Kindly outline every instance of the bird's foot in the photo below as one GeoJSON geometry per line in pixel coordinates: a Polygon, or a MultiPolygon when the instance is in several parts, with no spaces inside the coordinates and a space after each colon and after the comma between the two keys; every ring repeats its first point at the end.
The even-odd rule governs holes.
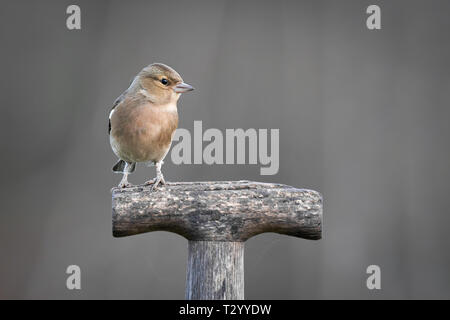
{"type": "Polygon", "coordinates": [[[134,186],[130,183],[128,182],[127,182],[121,182],[120,184],[119,182],[118,188],[126,188],[134,186]]]}
{"type": "Polygon", "coordinates": [[[166,183],[163,177],[159,177],[161,178],[157,178],[152,187],[152,190],[156,190],[158,187],[158,185],[165,185],[166,183]]]}
{"type": "Polygon", "coordinates": [[[148,181],[143,184],[146,185],[152,185],[152,190],[156,190],[159,185],[165,185],[166,183],[164,179],[164,177],[160,176],[162,177],[157,177],[148,181]]]}
{"type": "Polygon", "coordinates": [[[144,185],[147,185],[145,186],[150,185],[151,185],[156,182],[156,178],[149,180],[144,183],[144,185]]]}

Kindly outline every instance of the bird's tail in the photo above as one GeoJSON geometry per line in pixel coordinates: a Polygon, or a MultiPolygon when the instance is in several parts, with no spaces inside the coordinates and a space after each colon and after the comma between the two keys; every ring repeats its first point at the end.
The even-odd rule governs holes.
{"type": "Polygon", "coordinates": [[[128,163],[128,166],[125,165],[127,164],[124,160],[120,160],[113,166],[112,171],[120,173],[124,173],[126,168],[128,173],[131,173],[135,171],[135,167],[136,163],[128,163]]]}

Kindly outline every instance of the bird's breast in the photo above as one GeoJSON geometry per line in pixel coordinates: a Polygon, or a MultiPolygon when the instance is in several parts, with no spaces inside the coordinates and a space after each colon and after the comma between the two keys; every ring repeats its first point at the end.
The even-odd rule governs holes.
{"type": "Polygon", "coordinates": [[[124,103],[118,106],[111,117],[111,144],[116,153],[121,159],[132,162],[160,161],[164,157],[170,147],[173,135],[178,125],[178,117],[176,104],[171,105],[155,106],[150,103],[136,105],[124,103]]]}

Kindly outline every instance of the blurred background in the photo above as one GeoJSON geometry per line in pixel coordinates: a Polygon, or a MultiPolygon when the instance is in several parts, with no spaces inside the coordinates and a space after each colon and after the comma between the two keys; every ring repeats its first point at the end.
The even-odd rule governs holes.
{"type": "MultiPolygon", "coordinates": [[[[450,212],[449,208],[450,150],[450,81],[450,1],[315,0],[289,1],[15,1],[3,1],[0,16],[1,163],[2,171],[0,225],[0,299],[111,299],[115,298],[160,299],[184,299],[187,240],[164,231],[117,239],[111,235],[111,189],[121,178],[110,171],[116,160],[109,146],[106,121],[112,104],[140,69],[153,62],[167,63],[198,89],[182,97],[179,104],[180,127],[192,130],[194,120],[203,120],[203,128],[280,128],[280,170],[276,176],[260,176],[260,165],[173,165],[168,155],[163,169],[167,181],[179,181],[244,179],[280,183],[317,190],[324,195],[324,233],[321,241],[310,241],[268,233],[251,239],[246,243],[245,270],[246,299],[319,299],[332,298],[381,299],[450,298],[450,212]],[[381,6],[382,30],[371,31],[366,28],[366,9],[371,3],[381,6]],[[82,267],[81,291],[66,289],[66,268],[73,263],[82,267]],[[76,3],[81,7],[81,30],[66,29],[66,6],[76,3]],[[366,289],[366,267],[373,264],[381,266],[381,290],[366,289]]],[[[156,173],[142,164],[129,180],[141,184],[156,173]]]]}

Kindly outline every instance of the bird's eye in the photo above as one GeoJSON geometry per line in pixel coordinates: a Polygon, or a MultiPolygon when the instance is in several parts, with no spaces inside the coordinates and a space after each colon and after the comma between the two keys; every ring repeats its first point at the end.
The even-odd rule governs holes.
{"type": "Polygon", "coordinates": [[[168,81],[166,78],[163,78],[160,80],[163,85],[168,85],[169,82],[168,81]]]}

